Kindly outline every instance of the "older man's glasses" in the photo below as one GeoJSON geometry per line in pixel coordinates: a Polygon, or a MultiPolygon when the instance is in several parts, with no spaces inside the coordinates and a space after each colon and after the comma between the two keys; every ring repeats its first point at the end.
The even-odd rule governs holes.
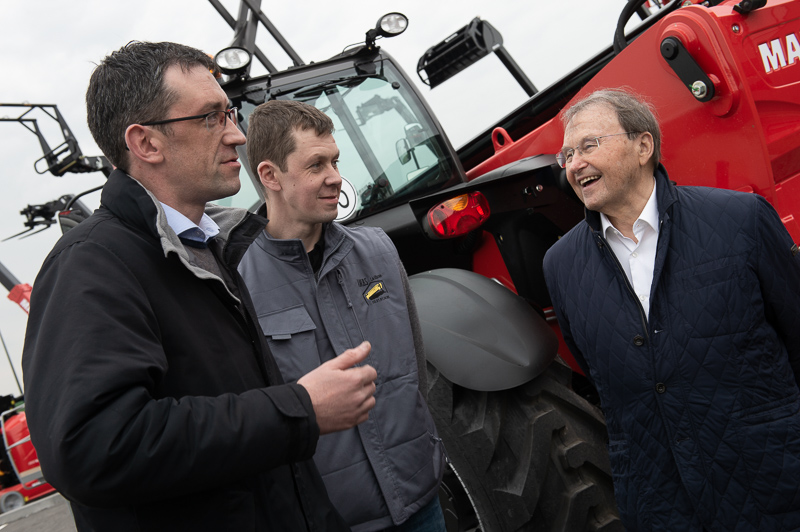
{"type": "Polygon", "coordinates": [[[567,164],[571,163],[573,156],[576,151],[582,156],[589,155],[595,151],[600,145],[600,138],[614,137],[614,136],[638,134],[640,132],[625,132],[615,134],[607,135],[584,139],[579,146],[573,148],[563,149],[558,153],[556,155],[556,160],[561,168],[565,168],[567,164]]]}
{"type": "Polygon", "coordinates": [[[142,123],[143,126],[150,126],[161,125],[181,121],[204,119],[207,130],[212,130],[225,127],[228,119],[235,125],[237,122],[237,107],[233,107],[229,109],[213,111],[204,114],[163,120],[142,123]]]}

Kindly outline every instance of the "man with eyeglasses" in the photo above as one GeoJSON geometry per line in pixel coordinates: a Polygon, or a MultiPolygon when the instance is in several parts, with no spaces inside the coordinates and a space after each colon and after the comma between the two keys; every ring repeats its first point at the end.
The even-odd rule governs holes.
{"type": "Polygon", "coordinates": [[[253,313],[252,303],[237,271],[237,262],[267,221],[243,210],[219,208],[206,203],[236,193],[240,187],[237,148],[246,142],[236,123],[236,114],[214,76],[212,59],[199,50],[176,44],[132,42],[104,59],[92,75],[86,99],[89,126],[95,140],[116,168],[103,189],[100,209],[64,236],[45,260],[33,290],[23,359],[27,419],[45,478],[70,500],[78,531],[341,531],[349,529],[332,505],[312,459],[320,433],[347,429],[365,420],[374,403],[375,369],[362,363],[371,347],[365,342],[291,384],[285,385],[253,313]]]}
{"type": "Polygon", "coordinates": [[[591,94],[563,112],[564,146],[556,158],[586,209],[586,218],[551,247],[544,260],[545,276],[562,334],[573,355],[597,389],[606,418],[616,499],[626,530],[680,531],[800,530],[800,255],[774,209],[760,195],[703,187],[675,186],[660,163],[661,133],[650,107],[627,91],[605,90],[591,94]]]}

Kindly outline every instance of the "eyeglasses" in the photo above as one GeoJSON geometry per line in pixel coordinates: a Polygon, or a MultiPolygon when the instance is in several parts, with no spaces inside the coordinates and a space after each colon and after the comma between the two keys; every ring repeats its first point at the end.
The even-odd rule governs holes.
{"type": "Polygon", "coordinates": [[[228,119],[235,125],[237,124],[237,107],[231,107],[230,109],[213,111],[205,114],[176,118],[149,122],[140,124],[144,126],[151,126],[167,124],[174,122],[198,119],[205,119],[206,128],[209,130],[215,129],[218,127],[224,128],[228,119]]]}
{"type": "Polygon", "coordinates": [[[565,149],[556,154],[556,160],[561,168],[565,168],[572,160],[575,150],[582,156],[591,154],[596,149],[600,146],[600,139],[622,135],[638,134],[641,132],[624,132],[615,134],[607,135],[584,139],[578,147],[565,149]]]}

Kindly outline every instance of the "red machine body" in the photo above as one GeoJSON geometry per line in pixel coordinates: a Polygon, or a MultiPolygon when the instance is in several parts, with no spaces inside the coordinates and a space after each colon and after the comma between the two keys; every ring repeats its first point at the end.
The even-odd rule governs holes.
{"type": "Polygon", "coordinates": [[[0,428],[2,432],[5,452],[3,457],[2,472],[2,477],[4,489],[0,490],[0,511],[5,512],[19,507],[31,500],[39,498],[54,492],[54,488],[44,480],[37,454],[31,442],[25,412],[20,405],[0,414],[0,428]]]}
{"type": "Polygon", "coordinates": [[[12,464],[18,477],[22,484],[27,484],[41,478],[41,469],[38,458],[31,442],[25,412],[11,413],[8,418],[2,421],[4,442],[12,464]]]}
{"type": "MultiPolygon", "coordinates": [[[[773,204],[794,238],[800,240],[800,56],[800,1],[778,0],[743,16],[732,9],[733,1],[709,8],[696,6],[682,8],[666,17],[631,43],[587,84],[573,100],[578,99],[600,88],[626,87],[643,96],[657,108],[663,132],[663,162],[677,184],[710,186],[759,193],[773,204]],[[713,81],[717,94],[708,102],[699,102],[662,57],[660,46],[665,37],[676,37],[713,81]]],[[[514,142],[501,128],[494,131],[495,155],[466,172],[471,179],[510,162],[542,153],[555,153],[561,149],[564,130],[557,117],[514,142]]]]}
{"type": "Polygon", "coordinates": [[[29,313],[30,303],[30,297],[32,289],[31,285],[26,283],[22,284],[18,284],[12,288],[8,295],[8,299],[16,303],[27,313],[29,313]]]}

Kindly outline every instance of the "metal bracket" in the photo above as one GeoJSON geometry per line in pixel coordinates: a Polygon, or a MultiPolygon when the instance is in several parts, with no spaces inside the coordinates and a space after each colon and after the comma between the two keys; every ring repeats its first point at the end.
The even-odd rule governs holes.
{"type": "Polygon", "coordinates": [[[660,49],[663,57],[696,99],[701,102],[706,102],[710,100],[714,97],[715,91],[714,84],[708,76],[700,67],[685,48],[679,39],[672,37],[667,37],[661,43],[660,49]]]}

